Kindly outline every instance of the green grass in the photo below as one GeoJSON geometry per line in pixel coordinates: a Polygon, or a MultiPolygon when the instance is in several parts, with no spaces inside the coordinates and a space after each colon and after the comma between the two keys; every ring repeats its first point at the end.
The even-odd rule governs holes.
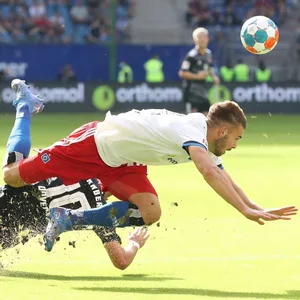
{"type": "MultiPolygon", "coordinates": [[[[159,194],[163,209],[163,214],[159,228],[155,225],[150,228],[151,238],[138,255],[132,266],[123,272],[113,268],[101,244],[92,232],[73,232],[62,235],[61,240],[51,253],[46,253],[38,242],[40,238],[31,241],[27,244],[0,253],[0,259],[5,268],[1,270],[0,285],[0,299],[16,300],[65,299],[141,299],[145,300],[232,299],[300,299],[300,241],[299,234],[300,222],[297,216],[290,221],[279,221],[260,226],[247,220],[215,194],[205,183],[191,163],[186,165],[150,168],[149,175],[159,194]],[[76,240],[76,249],[68,245],[69,240],[76,240]]],[[[234,178],[254,200],[266,207],[273,207],[299,203],[300,131],[300,116],[249,116],[249,126],[237,149],[224,156],[224,166],[234,178]]],[[[32,133],[33,147],[44,147],[64,136],[86,121],[97,119],[99,115],[52,115],[42,114],[34,117],[32,133]]],[[[0,155],[4,155],[5,143],[13,122],[13,116],[0,115],[0,155]]],[[[128,229],[119,230],[125,242],[128,229]]]]}

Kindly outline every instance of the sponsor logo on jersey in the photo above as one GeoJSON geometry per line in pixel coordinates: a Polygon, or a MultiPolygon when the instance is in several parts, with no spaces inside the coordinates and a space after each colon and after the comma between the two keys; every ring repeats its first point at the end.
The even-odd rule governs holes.
{"type": "Polygon", "coordinates": [[[178,164],[178,162],[174,159],[172,157],[168,157],[167,159],[170,163],[174,164],[178,164]]]}
{"type": "Polygon", "coordinates": [[[142,166],[146,166],[146,165],[134,162],[131,162],[126,165],[130,167],[142,166]]]}

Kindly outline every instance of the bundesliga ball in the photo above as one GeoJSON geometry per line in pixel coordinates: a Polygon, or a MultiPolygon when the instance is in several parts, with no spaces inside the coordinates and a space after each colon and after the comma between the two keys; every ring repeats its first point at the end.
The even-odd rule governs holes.
{"type": "Polygon", "coordinates": [[[256,16],[247,20],[243,25],[241,29],[240,35],[241,41],[244,47],[250,52],[254,54],[265,54],[273,50],[277,43],[279,38],[279,32],[277,27],[275,23],[270,19],[266,17],[262,16],[256,16]]]}

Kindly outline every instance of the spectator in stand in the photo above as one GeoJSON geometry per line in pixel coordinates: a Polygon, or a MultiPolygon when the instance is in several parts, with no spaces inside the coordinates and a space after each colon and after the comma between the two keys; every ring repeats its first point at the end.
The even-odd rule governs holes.
{"type": "Polygon", "coordinates": [[[93,19],[98,18],[96,17],[100,14],[102,14],[101,8],[102,2],[102,0],[86,0],[86,4],[90,15],[92,18],[93,19]]]}
{"type": "Polygon", "coordinates": [[[272,19],[274,22],[278,24],[283,23],[286,17],[286,6],[284,1],[278,0],[279,1],[273,0],[255,0],[253,8],[249,11],[248,17],[251,17],[257,15],[263,15],[267,17],[272,19]]]}
{"type": "Polygon", "coordinates": [[[93,11],[94,10],[96,11],[100,9],[101,1],[102,0],[86,0],[86,4],[88,8],[89,9],[93,11]]]}
{"type": "Polygon", "coordinates": [[[13,42],[20,43],[22,43],[26,41],[26,35],[23,29],[22,28],[22,23],[20,21],[17,23],[15,23],[15,28],[12,29],[11,35],[13,42]]]}
{"type": "Polygon", "coordinates": [[[42,0],[33,0],[31,6],[30,4],[29,13],[30,17],[34,20],[42,18],[46,13],[46,9],[45,5],[42,0]]]}
{"type": "Polygon", "coordinates": [[[63,68],[61,72],[59,74],[57,78],[57,82],[58,81],[65,83],[72,83],[77,81],[77,78],[75,73],[70,64],[66,64],[63,68]]]}
{"type": "Polygon", "coordinates": [[[52,17],[49,18],[53,33],[59,38],[64,32],[65,21],[63,17],[59,11],[56,11],[52,17]]]}
{"type": "Polygon", "coordinates": [[[127,17],[125,16],[121,16],[123,17],[119,17],[116,23],[116,25],[117,35],[120,41],[124,41],[129,39],[130,35],[129,33],[130,31],[129,21],[127,17]]]}
{"type": "Polygon", "coordinates": [[[2,23],[3,23],[4,28],[8,31],[8,33],[12,32],[12,31],[14,27],[15,21],[16,23],[17,18],[16,14],[12,12],[10,12],[8,16],[4,19],[2,23]]]}
{"type": "Polygon", "coordinates": [[[237,12],[237,8],[234,4],[233,1],[226,6],[225,11],[223,15],[223,24],[230,27],[233,26],[241,25],[242,21],[241,14],[241,12],[237,12]]]}
{"type": "Polygon", "coordinates": [[[191,27],[212,25],[239,26],[247,19],[255,15],[264,15],[272,19],[276,23],[280,24],[286,19],[287,13],[287,8],[286,1],[282,0],[224,0],[226,1],[218,0],[190,0],[188,3],[185,18],[187,25],[191,27]],[[206,7],[208,3],[209,7],[206,7]]]}
{"type": "Polygon", "coordinates": [[[193,24],[193,22],[194,18],[197,13],[199,9],[199,1],[197,0],[190,0],[188,3],[188,5],[186,15],[186,21],[187,25],[189,25],[193,24]]]}
{"type": "Polygon", "coordinates": [[[8,44],[12,42],[12,39],[8,31],[4,26],[0,25],[0,43],[3,44],[8,44]]]}
{"type": "Polygon", "coordinates": [[[199,27],[200,27],[209,25],[212,21],[212,18],[209,10],[207,6],[207,2],[204,0],[190,0],[188,4],[188,10],[186,14],[186,20],[189,26],[190,24],[199,27]]]}
{"type": "Polygon", "coordinates": [[[35,27],[33,29],[34,34],[37,34],[40,42],[43,42],[45,37],[47,34],[48,30],[52,29],[51,28],[51,24],[45,12],[44,14],[34,19],[34,23],[35,27]]]}
{"type": "MultiPolygon", "coordinates": [[[[7,1],[0,0],[0,43],[26,43],[30,42],[43,43],[63,43],[80,42],[82,43],[90,41],[89,35],[91,31],[88,26],[98,19],[101,24],[99,38],[99,42],[105,42],[109,39],[110,15],[110,0],[16,0],[7,1]]],[[[117,23],[116,36],[118,40],[127,40],[130,36],[130,31],[129,20],[134,14],[134,0],[117,0],[117,23]]]]}
{"type": "Polygon", "coordinates": [[[196,18],[196,23],[197,27],[201,27],[209,25],[211,22],[211,14],[208,8],[206,0],[200,0],[200,4],[199,8],[200,8],[197,13],[196,18]]]}
{"type": "Polygon", "coordinates": [[[247,18],[247,14],[251,8],[252,5],[249,0],[234,0],[236,1],[232,1],[233,12],[235,17],[235,24],[234,22],[233,26],[238,26],[242,25],[247,18]]]}
{"type": "Polygon", "coordinates": [[[70,13],[72,20],[74,24],[88,24],[89,20],[89,16],[88,7],[85,5],[84,4],[83,0],[77,0],[75,6],[72,7],[70,11],[70,13]]]}
{"type": "Polygon", "coordinates": [[[61,38],[54,29],[55,28],[49,28],[45,33],[43,38],[43,42],[47,44],[56,44],[61,42],[61,38]]]}
{"type": "Polygon", "coordinates": [[[106,24],[101,20],[97,19],[93,21],[90,27],[90,29],[87,38],[89,42],[94,43],[99,43],[107,41],[108,35],[106,34],[107,30],[106,24]]]}

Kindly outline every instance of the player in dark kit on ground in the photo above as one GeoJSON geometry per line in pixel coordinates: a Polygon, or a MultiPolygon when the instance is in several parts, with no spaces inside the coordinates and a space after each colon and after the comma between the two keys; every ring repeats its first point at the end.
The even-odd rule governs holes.
{"type": "Polygon", "coordinates": [[[207,47],[209,40],[208,31],[204,28],[201,27],[194,30],[193,35],[193,39],[195,44],[195,48],[188,52],[182,64],[179,72],[179,76],[183,79],[183,86],[184,100],[186,104],[186,109],[187,113],[194,112],[200,112],[204,113],[208,112],[210,105],[205,85],[206,78],[210,75],[212,77],[215,84],[219,84],[220,80],[214,73],[212,62],[212,53],[207,47]]]}
{"type": "MultiPolygon", "coordinates": [[[[15,246],[20,242],[24,244],[31,238],[42,233],[47,225],[47,220],[46,216],[49,212],[49,208],[61,206],[66,208],[75,209],[88,209],[102,206],[106,204],[106,195],[102,192],[98,179],[92,179],[84,180],[69,186],[65,186],[59,178],[51,178],[34,184],[18,188],[14,188],[7,185],[3,187],[0,186],[0,248],[4,249],[15,246]]],[[[124,248],[121,245],[121,239],[114,228],[95,226],[77,226],[75,229],[79,230],[84,229],[92,229],[101,240],[114,266],[119,269],[124,269],[128,267],[133,260],[139,248],[143,246],[149,236],[148,230],[144,227],[137,228],[129,237],[128,247],[124,248]]],[[[73,241],[71,245],[76,246],[73,241]]]]}

